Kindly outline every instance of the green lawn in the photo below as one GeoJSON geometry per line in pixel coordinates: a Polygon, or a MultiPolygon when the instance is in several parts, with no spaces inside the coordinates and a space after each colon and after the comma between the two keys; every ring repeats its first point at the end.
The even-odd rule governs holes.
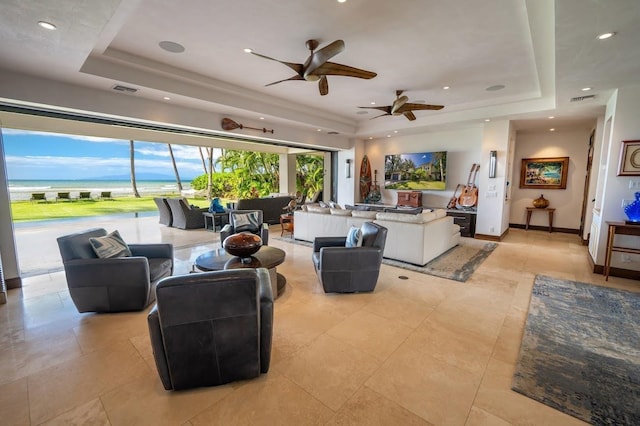
{"type": "MultiPolygon", "coordinates": [[[[61,219],[78,217],[101,216],[123,213],[127,213],[151,211],[158,211],[152,196],[138,198],[132,197],[125,197],[115,198],[111,200],[84,200],[62,201],[57,202],[49,201],[42,202],[18,201],[11,203],[12,214],[14,222],[21,222],[41,220],[61,219]]],[[[189,203],[201,207],[209,207],[209,201],[205,199],[189,199],[189,203]]]]}
{"type": "Polygon", "coordinates": [[[405,181],[395,184],[388,185],[384,188],[388,189],[409,190],[445,190],[446,184],[445,182],[437,181],[405,181]]]}

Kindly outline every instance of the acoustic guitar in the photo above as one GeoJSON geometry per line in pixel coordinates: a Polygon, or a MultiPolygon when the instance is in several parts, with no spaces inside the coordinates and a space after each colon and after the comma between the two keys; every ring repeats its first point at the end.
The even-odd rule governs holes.
{"type": "Polygon", "coordinates": [[[455,209],[458,201],[458,197],[456,194],[459,188],[465,185],[458,184],[455,189],[452,197],[447,205],[447,209],[455,209]]]}
{"type": "Polygon", "coordinates": [[[480,165],[475,163],[471,167],[467,184],[463,190],[458,200],[459,204],[464,207],[472,207],[476,205],[478,200],[478,190],[475,181],[480,165]]]}

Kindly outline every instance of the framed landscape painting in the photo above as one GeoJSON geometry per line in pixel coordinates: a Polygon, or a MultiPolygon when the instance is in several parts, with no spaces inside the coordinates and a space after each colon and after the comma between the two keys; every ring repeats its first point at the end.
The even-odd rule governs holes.
{"type": "Polygon", "coordinates": [[[569,157],[558,157],[554,158],[530,158],[522,159],[521,175],[520,182],[520,188],[543,189],[566,189],[569,161],[569,157]]]}

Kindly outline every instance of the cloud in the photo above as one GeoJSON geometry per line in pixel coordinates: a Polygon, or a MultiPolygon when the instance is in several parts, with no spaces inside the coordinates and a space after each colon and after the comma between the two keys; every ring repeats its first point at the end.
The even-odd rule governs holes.
{"type": "MultiPolygon", "coordinates": [[[[136,152],[143,155],[163,157],[164,158],[170,158],[169,151],[167,144],[161,143],[148,143],[150,142],[142,143],[142,142],[134,145],[136,152]]],[[[199,148],[195,146],[179,145],[172,144],[171,146],[175,158],[177,159],[201,161],[201,157],[199,152],[199,148]]],[[[220,149],[215,148],[213,153],[214,161],[222,154],[220,149]]],[[[203,148],[203,152],[206,160],[206,152],[203,148]]]]}
{"type": "Polygon", "coordinates": [[[112,139],[108,138],[78,135],[55,133],[46,132],[38,131],[31,131],[16,129],[3,129],[1,133],[8,135],[14,135],[19,136],[23,135],[28,136],[34,136],[54,137],[78,140],[89,142],[105,143],[112,143],[127,144],[130,142],[119,139],[112,139]]]}

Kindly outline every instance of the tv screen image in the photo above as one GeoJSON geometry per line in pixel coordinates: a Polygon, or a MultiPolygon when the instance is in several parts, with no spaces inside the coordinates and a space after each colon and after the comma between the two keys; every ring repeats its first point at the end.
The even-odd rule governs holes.
{"type": "Polygon", "coordinates": [[[446,176],[447,154],[447,151],[429,152],[403,154],[385,155],[384,184],[385,189],[410,190],[431,190],[444,191],[446,188],[446,176]]]}

